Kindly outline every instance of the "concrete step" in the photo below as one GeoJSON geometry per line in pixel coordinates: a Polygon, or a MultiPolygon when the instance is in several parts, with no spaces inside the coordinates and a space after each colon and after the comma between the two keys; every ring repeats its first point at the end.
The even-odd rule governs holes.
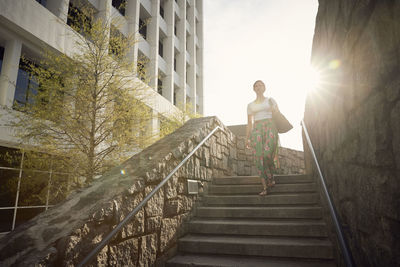
{"type": "Polygon", "coordinates": [[[186,254],[184,255],[178,255],[169,260],[166,264],[166,267],[188,267],[192,266],[203,267],[233,267],[231,266],[240,267],[336,267],[334,260],[316,260],[294,259],[287,259],[271,257],[243,256],[224,255],[204,254],[186,254]]]}
{"type": "MultiPolygon", "coordinates": [[[[243,194],[258,194],[262,190],[262,186],[260,183],[257,185],[210,185],[208,189],[208,193],[217,195],[224,194],[236,194],[234,195],[243,194]]],[[[274,194],[275,193],[283,193],[306,192],[316,192],[317,188],[316,183],[299,183],[295,184],[276,184],[274,187],[268,188],[268,193],[274,194]]]]}
{"type": "Polygon", "coordinates": [[[285,219],[289,218],[296,219],[322,219],[322,208],[315,206],[294,206],[290,207],[198,207],[196,210],[196,216],[201,217],[228,218],[258,218],[281,219],[285,219]]]}
{"type": "Polygon", "coordinates": [[[327,239],[311,238],[277,237],[236,236],[214,235],[197,235],[189,234],[179,239],[178,246],[179,251],[190,253],[231,254],[235,255],[256,256],[286,257],[322,259],[333,259],[333,251],[331,242],[327,239]]]}
{"type": "MultiPolygon", "coordinates": [[[[214,178],[213,180],[213,184],[221,184],[219,185],[226,184],[260,184],[260,178],[257,176],[229,176],[231,177],[214,178]]],[[[295,183],[301,183],[314,182],[309,176],[305,175],[276,175],[275,178],[276,183],[280,184],[295,183]]]]}
{"type": "Polygon", "coordinates": [[[195,218],[188,223],[188,228],[190,233],[199,234],[214,234],[237,235],[275,236],[312,237],[327,237],[326,224],[321,220],[318,221],[314,220],[303,221],[295,220],[256,220],[244,219],[234,220],[202,218],[195,218]]]}
{"type": "Polygon", "coordinates": [[[229,196],[221,195],[209,195],[204,197],[203,200],[205,205],[232,205],[236,206],[241,205],[293,205],[316,204],[319,202],[319,195],[316,193],[311,193],[297,194],[272,194],[264,196],[252,195],[227,195],[229,196]]]}

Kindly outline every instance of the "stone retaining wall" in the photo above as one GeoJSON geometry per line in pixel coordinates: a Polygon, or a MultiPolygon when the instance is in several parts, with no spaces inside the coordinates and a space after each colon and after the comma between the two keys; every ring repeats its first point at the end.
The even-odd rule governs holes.
{"type": "Polygon", "coordinates": [[[63,202],[36,217],[5,236],[0,245],[0,266],[73,266],[80,262],[102,238],[116,226],[171,170],[216,126],[224,127],[225,132],[220,131],[210,138],[170,180],[100,253],[93,262],[93,266],[151,266],[160,264],[175,251],[177,238],[184,233],[183,223],[189,218],[199,196],[187,194],[187,179],[198,180],[201,192],[211,178],[237,174],[237,160],[236,137],[214,116],[191,120],[175,132],[154,144],[103,176],[88,187],[73,194],[63,202]]]}
{"type": "MultiPolygon", "coordinates": [[[[237,171],[239,175],[256,175],[258,174],[257,170],[254,166],[253,162],[253,158],[251,150],[245,148],[246,140],[246,125],[236,125],[227,127],[236,135],[237,139],[237,151],[234,152],[237,154],[237,164],[238,166],[237,171]]],[[[279,155],[280,167],[277,171],[278,174],[305,174],[304,156],[304,152],[282,147],[279,147],[279,155]]]]}
{"type": "MultiPolygon", "coordinates": [[[[308,96],[304,116],[321,168],[344,230],[357,266],[369,267],[376,266],[398,266],[400,259],[400,92],[400,1],[372,0],[359,1],[349,0],[319,0],[312,54],[313,65],[321,72],[324,79],[319,89],[308,96]]],[[[307,172],[313,171],[311,154],[306,152],[307,172]]]]}

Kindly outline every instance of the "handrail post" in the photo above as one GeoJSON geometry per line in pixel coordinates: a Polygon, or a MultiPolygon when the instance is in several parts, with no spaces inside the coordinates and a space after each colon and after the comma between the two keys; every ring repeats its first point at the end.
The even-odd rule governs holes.
{"type": "Polygon", "coordinates": [[[313,147],[303,118],[301,122],[302,127],[304,131],[307,143],[314,160],[321,182],[324,194],[327,200],[329,210],[331,214],[339,241],[340,248],[344,256],[345,262],[347,267],[354,267],[354,262],[346,241],[340,224],[338,220],[336,211],[332,201],[323,176],[316,156],[313,147]]]}

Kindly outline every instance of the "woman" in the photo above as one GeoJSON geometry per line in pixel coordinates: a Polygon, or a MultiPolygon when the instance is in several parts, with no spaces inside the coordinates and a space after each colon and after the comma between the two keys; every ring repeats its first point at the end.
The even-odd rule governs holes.
{"type": "Polygon", "coordinates": [[[277,103],[271,98],[264,97],[265,85],[261,80],[257,80],[253,85],[253,89],[256,94],[256,99],[247,106],[248,121],[247,130],[247,148],[252,147],[254,159],[263,186],[263,190],[258,194],[261,196],[267,195],[267,188],[275,185],[273,173],[274,173],[279,164],[278,159],[278,140],[279,138],[277,129],[272,119],[272,111],[278,110],[277,103]]]}

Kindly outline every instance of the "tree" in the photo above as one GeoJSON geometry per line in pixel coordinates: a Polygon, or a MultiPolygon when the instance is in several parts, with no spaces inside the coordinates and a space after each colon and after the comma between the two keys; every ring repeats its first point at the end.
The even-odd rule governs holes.
{"type": "Polygon", "coordinates": [[[78,10],[75,6],[74,17],[69,18],[74,31],[76,53],[69,55],[59,53],[44,48],[40,64],[29,63],[29,72],[34,78],[37,85],[31,89],[31,100],[24,105],[15,104],[14,108],[20,111],[15,115],[16,119],[9,121],[9,126],[15,129],[17,135],[23,143],[33,144],[45,153],[62,156],[69,170],[80,177],[86,177],[86,183],[91,182],[96,176],[128,157],[135,148],[146,146],[151,136],[145,134],[148,122],[151,118],[151,113],[143,101],[145,97],[145,85],[138,77],[143,77],[143,68],[137,71],[136,64],[142,66],[146,63],[135,62],[129,57],[130,48],[136,40],[132,36],[126,37],[118,31],[117,23],[96,18],[93,10],[86,6],[80,6],[78,10]]]}

